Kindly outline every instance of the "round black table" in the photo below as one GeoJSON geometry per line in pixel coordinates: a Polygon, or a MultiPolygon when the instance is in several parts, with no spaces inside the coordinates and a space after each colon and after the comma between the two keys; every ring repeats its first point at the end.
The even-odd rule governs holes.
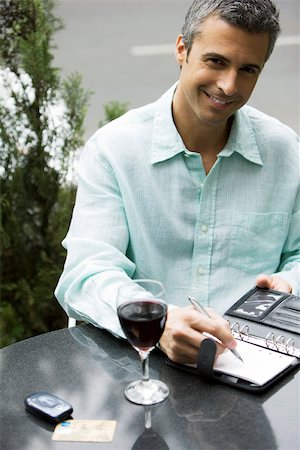
{"type": "Polygon", "coordinates": [[[137,353],[124,341],[116,338],[104,330],[86,324],[60,330],[31,338],[1,349],[1,437],[0,450],[89,449],[125,450],[129,449],[216,450],[300,450],[299,413],[300,373],[295,371],[263,394],[252,394],[220,384],[211,384],[192,374],[180,371],[166,365],[164,355],[157,349],[150,355],[150,375],[161,379],[169,385],[172,394],[166,401],[151,408],[152,418],[152,429],[144,433],[144,408],[130,403],[125,398],[123,393],[125,384],[141,376],[141,366],[137,353]],[[24,398],[31,393],[44,390],[56,394],[71,403],[74,409],[73,419],[117,420],[113,443],[80,443],[51,441],[53,426],[44,422],[24,410],[24,398]]]}

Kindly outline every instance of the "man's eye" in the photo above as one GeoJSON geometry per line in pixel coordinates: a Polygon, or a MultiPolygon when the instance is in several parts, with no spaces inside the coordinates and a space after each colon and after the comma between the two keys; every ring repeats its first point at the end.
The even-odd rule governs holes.
{"type": "Polygon", "coordinates": [[[217,58],[211,58],[210,61],[214,64],[219,65],[223,64],[221,60],[217,58]]]}
{"type": "Polygon", "coordinates": [[[257,74],[258,70],[256,68],[250,67],[244,67],[242,70],[250,74],[257,74]]]}

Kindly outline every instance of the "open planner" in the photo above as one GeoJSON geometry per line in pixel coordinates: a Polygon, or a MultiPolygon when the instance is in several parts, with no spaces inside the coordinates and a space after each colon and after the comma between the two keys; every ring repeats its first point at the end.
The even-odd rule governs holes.
{"type": "Polygon", "coordinates": [[[197,364],[193,365],[179,364],[167,359],[167,364],[199,375],[207,379],[224,383],[232,386],[250,391],[263,391],[300,365],[300,297],[295,296],[272,290],[253,288],[234,304],[226,313],[224,317],[231,322],[232,333],[238,341],[236,349],[242,358],[243,362],[236,358],[229,350],[225,350],[221,355],[216,358],[216,342],[210,337],[206,338],[200,347],[197,364]],[[255,332],[251,333],[253,327],[255,332]]]}
{"type": "Polygon", "coordinates": [[[243,359],[243,363],[234,356],[230,351],[226,351],[216,359],[214,366],[214,371],[240,378],[253,384],[259,386],[263,386],[281,373],[299,363],[297,357],[287,354],[280,353],[273,350],[248,343],[244,341],[238,341],[237,350],[243,359]]]}

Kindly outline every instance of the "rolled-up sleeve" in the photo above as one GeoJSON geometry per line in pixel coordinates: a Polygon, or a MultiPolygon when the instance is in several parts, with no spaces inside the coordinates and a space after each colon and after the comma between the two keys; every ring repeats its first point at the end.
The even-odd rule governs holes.
{"type": "Polygon", "coordinates": [[[85,319],[89,322],[108,328],[117,334],[121,334],[119,324],[116,318],[116,294],[118,287],[132,276],[135,270],[135,265],[125,256],[129,238],[128,228],[121,194],[112,170],[107,162],[101,159],[97,146],[96,138],[88,142],[82,153],[79,166],[77,198],[69,231],[63,242],[64,247],[68,250],[64,270],[55,292],[56,296],[68,315],[80,319],[85,319]]]}

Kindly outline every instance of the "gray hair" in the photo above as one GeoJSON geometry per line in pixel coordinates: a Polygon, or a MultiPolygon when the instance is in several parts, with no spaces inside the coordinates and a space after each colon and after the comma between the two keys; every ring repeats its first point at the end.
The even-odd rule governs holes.
{"type": "Polygon", "coordinates": [[[232,25],[237,26],[252,33],[269,32],[269,45],[268,52],[266,56],[267,61],[273,50],[277,38],[280,32],[279,17],[279,12],[272,0],[194,0],[186,15],[182,30],[183,41],[187,50],[187,56],[192,48],[193,42],[195,38],[201,31],[201,25],[208,16],[214,15],[232,25]]]}

